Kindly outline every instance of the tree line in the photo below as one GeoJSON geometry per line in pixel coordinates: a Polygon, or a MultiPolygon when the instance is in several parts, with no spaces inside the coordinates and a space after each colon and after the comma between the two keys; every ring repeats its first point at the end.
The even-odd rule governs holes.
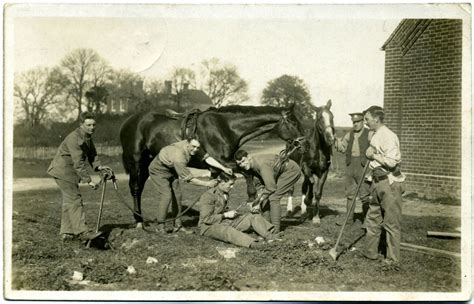
{"type": "MultiPolygon", "coordinates": [[[[64,57],[56,67],[38,67],[14,75],[14,85],[15,115],[22,125],[29,128],[34,128],[49,123],[71,119],[71,113],[76,113],[76,119],[83,110],[101,113],[105,111],[108,98],[133,100],[137,106],[137,111],[152,106],[149,101],[164,91],[164,81],[159,79],[147,78],[125,69],[116,70],[94,50],[82,48],[73,50],[64,57]]],[[[196,69],[184,67],[175,67],[167,77],[171,82],[173,96],[179,101],[186,88],[199,89],[208,95],[215,107],[233,104],[239,104],[248,100],[248,83],[239,74],[237,67],[230,63],[223,62],[217,58],[205,59],[196,69]]],[[[260,101],[262,105],[285,106],[295,103],[302,105],[303,109],[311,107],[311,96],[303,80],[295,76],[283,75],[270,81],[262,93],[260,101]]]]}

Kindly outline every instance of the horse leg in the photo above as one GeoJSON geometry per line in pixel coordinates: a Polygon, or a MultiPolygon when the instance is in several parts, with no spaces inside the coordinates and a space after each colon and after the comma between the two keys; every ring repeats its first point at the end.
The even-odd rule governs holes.
{"type": "Polygon", "coordinates": [[[149,175],[147,165],[139,162],[135,162],[131,167],[129,185],[132,197],[133,197],[134,209],[134,217],[136,224],[136,228],[143,228],[143,219],[141,215],[141,196],[147,179],[149,175]]]}
{"type": "Polygon", "coordinates": [[[313,198],[313,193],[314,179],[305,175],[303,183],[303,190],[306,195],[304,200],[302,203],[302,209],[306,210],[307,208],[307,217],[312,220],[314,213],[314,208],[312,204],[313,198]]]}
{"type": "MultiPolygon", "coordinates": [[[[308,166],[303,163],[302,171],[303,173],[304,179],[302,185],[301,211],[301,215],[304,216],[307,212],[307,207],[312,205],[311,204],[312,198],[313,197],[313,193],[312,188],[313,190],[314,179],[313,179],[311,170],[308,166]]],[[[308,214],[310,219],[313,215],[309,214],[308,214]]]]}
{"type": "Polygon", "coordinates": [[[314,194],[314,202],[313,202],[315,214],[313,218],[313,224],[319,226],[321,221],[320,220],[320,200],[322,196],[322,193],[325,182],[327,177],[328,171],[325,171],[320,178],[317,179],[316,188],[316,190],[314,194]]]}
{"type": "Polygon", "coordinates": [[[294,186],[289,190],[288,195],[287,211],[287,215],[286,216],[288,217],[292,216],[293,210],[293,205],[292,201],[294,193],[294,186]]]}
{"type": "Polygon", "coordinates": [[[302,189],[301,206],[301,216],[305,216],[307,212],[307,203],[306,199],[308,195],[308,190],[310,186],[309,184],[309,180],[308,180],[305,175],[302,185],[302,189]]]}

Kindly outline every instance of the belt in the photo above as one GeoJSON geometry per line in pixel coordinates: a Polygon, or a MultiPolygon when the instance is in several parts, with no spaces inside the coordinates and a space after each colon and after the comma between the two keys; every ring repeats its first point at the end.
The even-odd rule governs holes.
{"type": "Polygon", "coordinates": [[[374,176],[372,177],[374,182],[377,183],[386,179],[388,179],[388,175],[384,175],[380,176],[374,176]]]}

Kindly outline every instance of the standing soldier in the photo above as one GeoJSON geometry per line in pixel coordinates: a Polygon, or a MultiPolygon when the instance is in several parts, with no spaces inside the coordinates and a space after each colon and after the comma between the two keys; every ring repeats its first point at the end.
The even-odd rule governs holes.
{"type": "Polygon", "coordinates": [[[96,121],[93,113],[85,112],[80,113],[80,126],[68,135],[60,145],[57,152],[48,169],[47,173],[52,176],[62,192],[62,212],[60,234],[62,240],[66,241],[78,238],[83,241],[98,237],[101,233],[94,233],[89,230],[85,221],[85,216],[81,194],[79,190],[79,182],[87,183],[92,189],[96,190],[99,186],[99,182],[94,182],[91,178],[87,170],[87,162],[96,171],[104,171],[111,170],[109,167],[101,166],[92,139],[92,135],[95,131],[96,127],[96,121]]]}
{"type": "MultiPolygon", "coordinates": [[[[364,113],[352,113],[350,114],[353,125],[352,130],[346,134],[342,139],[336,138],[335,145],[336,150],[339,152],[345,153],[345,160],[346,168],[345,175],[346,207],[346,212],[349,213],[351,208],[351,204],[357,188],[358,183],[362,177],[362,176],[367,160],[365,153],[369,145],[369,130],[364,127],[364,113]]],[[[364,180],[359,191],[359,197],[362,203],[362,222],[365,217],[370,200],[369,183],[364,180]]],[[[354,210],[349,215],[349,219],[355,220],[354,218],[354,210]]],[[[341,219],[335,223],[341,226],[345,219],[341,219]]]]}
{"type": "Polygon", "coordinates": [[[370,259],[377,259],[378,255],[378,247],[383,226],[386,233],[387,249],[387,255],[384,261],[389,268],[399,270],[400,254],[401,230],[402,202],[402,195],[404,191],[404,183],[405,177],[400,170],[401,155],[399,141],[397,135],[384,125],[384,110],[378,106],[372,106],[364,112],[364,119],[369,128],[375,132],[371,139],[369,148],[367,149],[366,156],[370,161],[369,165],[372,170],[372,183],[370,189],[373,198],[370,203],[366,221],[366,230],[364,256],[370,259]]]}
{"type": "Polygon", "coordinates": [[[257,192],[259,194],[253,204],[253,211],[257,212],[261,211],[265,219],[271,222],[275,227],[275,233],[280,233],[281,210],[280,202],[282,197],[290,191],[299,179],[301,175],[301,169],[293,160],[289,159],[285,162],[281,163],[278,155],[265,154],[249,156],[245,150],[240,150],[235,153],[235,159],[238,166],[249,171],[253,176],[257,177],[256,184],[257,192]]]}
{"type": "Polygon", "coordinates": [[[200,213],[199,227],[202,235],[241,246],[255,249],[263,247],[264,243],[258,241],[245,232],[253,230],[258,234],[266,239],[272,239],[274,236],[273,232],[274,226],[267,221],[259,214],[239,214],[237,210],[227,210],[227,205],[229,197],[229,193],[233,186],[235,181],[235,177],[222,173],[218,176],[218,184],[213,188],[206,191],[199,199],[200,213]]]}
{"type": "MultiPolygon", "coordinates": [[[[193,185],[201,186],[214,187],[218,181],[213,180],[207,181],[200,180],[192,175],[187,165],[190,160],[191,156],[196,155],[208,164],[229,174],[232,174],[232,170],[223,166],[213,158],[200,149],[200,144],[198,140],[190,137],[189,139],[180,141],[167,146],[161,149],[159,153],[149,165],[149,169],[150,177],[158,192],[159,197],[158,202],[158,226],[157,230],[160,232],[170,232],[165,226],[165,221],[170,203],[172,202],[173,214],[176,215],[180,208],[177,203],[172,186],[173,181],[178,178],[193,185]]],[[[181,222],[176,220],[177,229],[181,228],[181,222]]]]}

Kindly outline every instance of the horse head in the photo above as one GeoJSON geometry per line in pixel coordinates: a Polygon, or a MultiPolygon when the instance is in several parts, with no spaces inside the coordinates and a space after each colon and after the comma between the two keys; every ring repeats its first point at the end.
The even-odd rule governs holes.
{"type": "Polygon", "coordinates": [[[279,135],[283,140],[288,141],[292,141],[300,137],[304,136],[304,130],[300,121],[296,113],[295,105],[293,104],[288,108],[281,112],[281,117],[277,124],[276,128],[279,135]]]}
{"type": "Polygon", "coordinates": [[[333,114],[330,110],[332,104],[330,99],[325,106],[318,107],[314,107],[314,111],[313,116],[315,120],[314,124],[316,129],[318,133],[323,135],[324,139],[328,146],[332,146],[334,142],[335,138],[335,131],[333,119],[333,114]]]}

